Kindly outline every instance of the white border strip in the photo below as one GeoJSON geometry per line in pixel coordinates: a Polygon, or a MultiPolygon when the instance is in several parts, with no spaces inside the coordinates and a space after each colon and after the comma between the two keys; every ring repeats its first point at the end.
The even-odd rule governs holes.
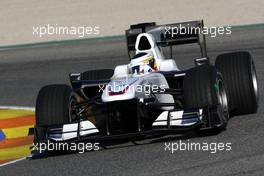
{"type": "Polygon", "coordinates": [[[24,157],[22,158],[21,158],[14,160],[11,161],[3,164],[0,164],[0,168],[1,167],[15,163],[26,159],[28,157],[24,157]]]}
{"type": "Polygon", "coordinates": [[[34,107],[30,107],[16,106],[0,106],[0,109],[4,109],[19,110],[26,110],[35,111],[35,108],[34,107]]]}

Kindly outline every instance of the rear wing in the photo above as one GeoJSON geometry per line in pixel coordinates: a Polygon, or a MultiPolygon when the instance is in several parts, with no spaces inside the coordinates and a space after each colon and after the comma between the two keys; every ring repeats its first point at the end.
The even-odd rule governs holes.
{"type": "Polygon", "coordinates": [[[149,23],[143,23],[132,25],[131,25],[129,29],[125,31],[127,44],[128,53],[131,58],[131,52],[135,51],[135,44],[137,36],[141,33],[148,33],[152,34],[155,39],[157,45],[163,47],[170,47],[172,52],[172,46],[176,45],[180,45],[193,43],[197,43],[200,47],[201,53],[201,57],[207,57],[206,44],[205,37],[202,31],[204,26],[203,21],[204,20],[199,20],[201,21],[194,21],[178,23],[161,25],[156,25],[156,23],[155,22],[149,23]]]}

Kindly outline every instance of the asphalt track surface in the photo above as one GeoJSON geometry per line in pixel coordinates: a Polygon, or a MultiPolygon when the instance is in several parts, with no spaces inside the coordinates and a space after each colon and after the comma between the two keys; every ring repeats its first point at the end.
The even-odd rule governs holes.
{"type": "MultiPolygon", "coordinates": [[[[231,119],[228,125],[227,130],[217,135],[209,136],[196,136],[191,134],[186,137],[167,137],[140,141],[138,145],[132,143],[128,143],[112,146],[107,149],[81,154],[66,154],[53,156],[32,160],[27,159],[0,168],[0,175],[65,175],[174,175],[264,175],[264,170],[263,166],[264,160],[264,132],[263,128],[264,124],[263,105],[264,65],[264,28],[239,29],[234,30],[231,36],[221,36],[214,38],[208,37],[207,43],[209,55],[213,63],[215,57],[220,53],[245,50],[250,51],[254,58],[256,66],[259,81],[260,99],[259,109],[257,114],[238,116],[231,119]],[[202,144],[204,142],[213,143],[218,142],[231,143],[232,151],[219,151],[214,154],[207,151],[177,151],[173,153],[164,150],[165,147],[164,142],[170,142],[179,143],[181,139],[184,143],[193,142],[202,144]]],[[[118,64],[127,63],[128,59],[126,52],[125,41],[121,39],[110,39],[112,40],[90,41],[85,41],[58,45],[40,46],[32,48],[13,49],[0,51],[0,105],[34,106],[36,96],[38,91],[43,85],[57,83],[68,83],[68,73],[103,68],[112,68],[118,64]]],[[[174,51],[174,56],[180,68],[184,69],[193,65],[193,58],[199,57],[199,51],[197,46],[186,46],[177,47],[174,51]]]]}

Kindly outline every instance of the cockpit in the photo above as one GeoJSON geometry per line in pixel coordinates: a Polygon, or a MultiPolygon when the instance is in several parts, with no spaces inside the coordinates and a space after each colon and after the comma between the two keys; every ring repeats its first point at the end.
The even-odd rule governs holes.
{"type": "Polygon", "coordinates": [[[135,55],[135,56],[131,58],[131,61],[129,65],[130,66],[130,70],[132,74],[143,74],[151,72],[156,71],[158,70],[156,61],[155,60],[154,56],[151,52],[147,53],[146,52],[142,52],[135,55]]]}

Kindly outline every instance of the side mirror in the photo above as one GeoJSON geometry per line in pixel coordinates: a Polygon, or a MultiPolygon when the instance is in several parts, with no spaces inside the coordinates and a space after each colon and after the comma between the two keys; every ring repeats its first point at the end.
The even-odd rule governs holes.
{"type": "Polygon", "coordinates": [[[113,78],[117,78],[124,77],[128,76],[129,72],[128,67],[128,65],[119,65],[115,67],[114,72],[113,78]]]}
{"type": "Polygon", "coordinates": [[[206,57],[202,58],[198,58],[194,60],[196,66],[200,66],[204,64],[209,64],[209,59],[206,57]]]}

